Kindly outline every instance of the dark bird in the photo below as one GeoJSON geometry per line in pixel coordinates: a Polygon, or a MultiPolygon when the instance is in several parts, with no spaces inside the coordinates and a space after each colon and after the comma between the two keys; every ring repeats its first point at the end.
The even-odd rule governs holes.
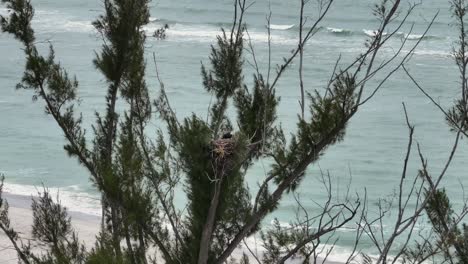
{"type": "Polygon", "coordinates": [[[228,139],[232,138],[232,134],[229,132],[227,132],[223,134],[222,139],[228,139]]]}

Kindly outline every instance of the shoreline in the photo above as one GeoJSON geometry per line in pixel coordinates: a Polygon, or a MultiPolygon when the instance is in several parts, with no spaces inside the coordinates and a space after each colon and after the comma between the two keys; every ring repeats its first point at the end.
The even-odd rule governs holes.
{"type": "MultiPolygon", "coordinates": [[[[33,217],[31,207],[31,200],[33,196],[29,196],[16,194],[5,192],[2,195],[9,205],[9,217],[11,221],[11,225],[18,233],[25,243],[29,240],[34,246],[34,242],[31,238],[31,229],[33,217]]],[[[100,216],[70,210],[67,208],[68,213],[71,219],[73,229],[77,232],[79,240],[83,242],[88,250],[94,245],[96,235],[100,232],[100,216]]],[[[0,231],[0,263],[5,264],[17,264],[18,262],[16,251],[12,248],[11,243],[4,233],[0,231]]],[[[323,263],[326,264],[341,264],[342,262],[328,260],[323,263]]],[[[233,256],[241,255],[240,252],[235,252],[233,256]]],[[[292,264],[298,261],[292,260],[287,263],[292,264]]]]}
{"type": "MultiPolygon", "coordinates": [[[[31,211],[31,206],[32,200],[30,200],[36,196],[28,196],[19,194],[15,194],[7,192],[3,192],[2,195],[4,199],[8,202],[9,206],[18,209],[23,209],[31,211]]],[[[71,216],[72,220],[76,219],[82,221],[96,222],[100,225],[101,218],[100,216],[83,212],[70,210],[70,208],[63,204],[61,205],[66,207],[68,215],[71,216]]],[[[13,219],[12,220],[13,223],[13,219]]]]}
{"type": "MultiPolygon", "coordinates": [[[[33,246],[34,242],[31,238],[31,232],[33,219],[31,207],[31,200],[33,196],[28,196],[15,194],[4,192],[2,195],[9,205],[9,217],[11,222],[11,226],[17,231],[20,238],[26,243],[30,241],[33,246]]],[[[94,244],[96,236],[100,230],[100,217],[98,216],[75,211],[68,211],[69,216],[71,216],[72,227],[77,232],[79,240],[83,242],[88,249],[94,244]]],[[[18,264],[18,258],[15,250],[12,248],[11,243],[6,235],[0,231],[0,263],[5,264],[18,264]]]]}

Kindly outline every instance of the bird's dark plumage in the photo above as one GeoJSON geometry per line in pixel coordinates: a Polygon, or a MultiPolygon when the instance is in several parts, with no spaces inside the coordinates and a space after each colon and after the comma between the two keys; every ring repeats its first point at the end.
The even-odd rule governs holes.
{"type": "Polygon", "coordinates": [[[222,137],[222,139],[228,139],[232,138],[232,134],[229,132],[225,133],[224,133],[222,137]]]}

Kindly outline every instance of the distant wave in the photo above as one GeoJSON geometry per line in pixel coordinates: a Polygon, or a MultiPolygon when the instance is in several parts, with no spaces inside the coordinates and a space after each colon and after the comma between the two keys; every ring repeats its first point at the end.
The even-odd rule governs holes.
{"type": "Polygon", "coordinates": [[[404,34],[404,38],[407,38],[409,40],[417,40],[424,39],[422,40],[437,39],[441,39],[443,38],[431,35],[413,34],[404,34]]]}
{"type": "MultiPolygon", "coordinates": [[[[214,23],[195,24],[183,23],[158,17],[150,17],[149,21],[150,23],[143,28],[149,36],[153,35],[154,31],[167,24],[169,28],[166,32],[167,40],[182,41],[213,42],[220,33],[220,27],[230,29],[231,24],[212,22],[214,23]]],[[[33,21],[34,27],[41,33],[57,33],[66,32],[89,33],[95,32],[92,22],[68,15],[56,10],[36,10],[36,17],[33,21]]],[[[296,44],[298,27],[294,24],[270,24],[272,42],[279,44],[289,45],[296,44]]],[[[326,34],[331,34],[343,38],[362,34],[373,37],[376,35],[377,31],[368,29],[356,30],[338,27],[327,27],[317,29],[326,34]]],[[[255,25],[250,25],[249,34],[253,42],[268,42],[268,32],[263,28],[255,27],[255,25]]],[[[396,35],[402,38],[407,37],[408,40],[418,40],[423,38],[423,40],[434,39],[441,39],[440,37],[428,35],[424,36],[416,34],[407,34],[399,31],[396,35]]],[[[6,9],[0,9],[0,12],[6,12],[6,9]]],[[[385,31],[382,35],[389,35],[385,31]]]]}
{"type": "Polygon", "coordinates": [[[173,25],[177,24],[177,21],[161,18],[154,17],[150,17],[149,20],[149,24],[147,25],[154,25],[158,24],[158,25],[162,26],[166,24],[169,25],[173,25]]]}
{"type": "Polygon", "coordinates": [[[270,29],[275,30],[288,30],[294,28],[295,24],[287,25],[282,25],[270,24],[269,27],[270,29]]]}
{"type": "Polygon", "coordinates": [[[331,33],[339,35],[347,35],[352,34],[352,30],[350,30],[339,28],[327,27],[326,30],[331,33]]]}
{"type": "Polygon", "coordinates": [[[448,51],[434,50],[430,50],[416,49],[414,52],[415,55],[427,56],[436,57],[449,57],[454,56],[448,51]]]}
{"type": "MultiPolygon", "coordinates": [[[[169,25],[169,29],[166,30],[167,40],[185,41],[208,42],[212,42],[216,40],[216,36],[220,34],[220,27],[213,25],[193,25],[179,24],[175,24],[169,25]]],[[[279,34],[271,34],[271,40],[273,43],[288,44],[296,44],[297,40],[292,36],[283,35],[279,34]]],[[[257,42],[268,42],[269,37],[267,31],[258,31],[252,30],[248,32],[252,41],[257,42]]],[[[155,30],[159,29],[163,24],[155,23],[156,24],[151,24],[144,27],[147,35],[149,36],[153,34],[155,30]]]]}
{"type": "Polygon", "coordinates": [[[404,37],[405,38],[409,40],[420,40],[422,38],[428,37],[426,36],[414,34],[405,34],[404,37]]]}
{"type": "MultiPolygon", "coordinates": [[[[148,36],[152,36],[156,30],[167,24],[169,28],[166,32],[167,40],[184,41],[211,42],[216,41],[216,36],[220,34],[220,28],[222,27],[230,29],[230,25],[217,23],[205,24],[188,24],[162,18],[158,17],[150,17],[148,24],[143,27],[148,36]]],[[[67,14],[62,13],[56,10],[37,10],[35,19],[33,21],[33,27],[40,33],[64,33],[68,32],[85,33],[94,33],[95,29],[91,20],[80,20],[67,14]]],[[[294,44],[298,41],[293,38],[296,36],[290,36],[286,34],[279,34],[271,33],[271,42],[283,44],[294,44]]],[[[253,29],[248,32],[253,42],[268,42],[268,31],[264,29],[257,30],[253,29]]],[[[284,30],[292,29],[295,25],[271,25],[271,29],[284,30]]]]}
{"type": "MultiPolygon", "coordinates": [[[[414,34],[409,34],[402,32],[396,32],[395,35],[404,39],[411,40],[419,40],[424,39],[422,40],[437,39],[444,39],[441,37],[432,35],[414,34]]],[[[373,30],[363,29],[362,33],[363,32],[366,35],[372,37],[377,36],[375,35],[379,32],[377,30],[373,30]]],[[[381,35],[385,36],[389,34],[388,32],[383,32],[383,34],[381,35]]]]}
{"type": "Polygon", "coordinates": [[[91,22],[89,21],[69,21],[65,23],[62,28],[66,31],[69,32],[79,32],[84,33],[93,31],[95,29],[91,22]]]}
{"type": "MultiPolygon", "coordinates": [[[[373,30],[363,29],[363,33],[368,36],[370,37],[374,37],[379,33],[378,30],[373,30]]],[[[387,32],[383,32],[382,35],[385,36],[389,34],[387,32]]]]}
{"type": "Polygon", "coordinates": [[[86,33],[94,31],[94,26],[92,25],[92,21],[86,20],[81,20],[71,16],[67,14],[62,13],[56,10],[36,10],[35,14],[35,18],[32,22],[34,27],[38,32],[43,33],[69,32],[86,33]]]}

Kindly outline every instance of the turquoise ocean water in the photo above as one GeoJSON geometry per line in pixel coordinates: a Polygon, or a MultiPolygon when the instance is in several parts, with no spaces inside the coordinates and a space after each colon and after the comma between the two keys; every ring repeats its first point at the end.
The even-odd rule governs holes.
{"type": "MultiPolygon", "coordinates": [[[[351,121],[344,141],[329,149],[316,165],[311,166],[300,189],[302,201],[311,214],[320,210],[313,202],[323,202],[326,194],[319,180],[319,170],[330,172],[337,192],[344,189],[352,177],[351,191],[361,193],[367,188],[370,204],[376,204],[378,198],[391,195],[396,188],[401,174],[408,133],[405,125],[402,102],[406,103],[410,119],[416,127],[415,137],[428,159],[431,172],[439,173],[448,156],[454,137],[446,126],[442,115],[402,72],[397,72],[368,104],[351,121]]],[[[31,91],[15,90],[16,83],[20,80],[24,64],[24,58],[19,45],[12,37],[2,33],[0,37],[0,170],[6,177],[6,190],[11,193],[29,195],[42,185],[60,189],[62,202],[73,210],[93,214],[99,214],[99,202],[86,172],[75,160],[68,158],[63,150],[64,138],[53,120],[44,114],[42,102],[32,103],[31,91]]],[[[164,24],[169,24],[166,41],[147,37],[148,81],[152,94],[156,95],[158,88],[151,55],[155,51],[159,64],[159,70],[173,105],[181,117],[193,112],[204,116],[211,96],[204,93],[201,85],[200,62],[207,62],[210,48],[222,26],[230,26],[232,15],[232,1],[184,0],[175,1],[161,0],[151,2],[151,22],[146,29],[149,35],[164,24]]],[[[103,77],[93,69],[92,60],[102,41],[90,24],[102,11],[102,2],[87,0],[35,0],[36,16],[33,24],[41,47],[46,48],[49,41],[54,45],[57,57],[70,73],[76,75],[80,84],[79,95],[82,100],[80,108],[88,127],[94,120],[93,111],[103,111],[106,86],[103,77]]],[[[381,60],[392,56],[404,37],[410,34],[407,45],[402,52],[404,56],[421,36],[432,17],[440,10],[439,16],[408,64],[408,68],[429,93],[447,108],[459,93],[457,68],[450,55],[452,43],[456,40],[456,33],[452,25],[447,0],[424,0],[409,19],[398,35],[380,54],[381,60]]],[[[372,0],[338,0],[307,47],[304,71],[307,91],[323,90],[340,53],[343,65],[363,51],[365,41],[378,26],[378,22],[371,15],[372,0]]],[[[246,22],[262,71],[267,67],[267,34],[265,18],[271,7],[272,39],[273,62],[278,63],[297,45],[299,1],[257,0],[248,11],[246,22]]],[[[279,110],[279,118],[287,132],[293,130],[297,120],[299,92],[296,63],[292,65],[276,88],[282,98],[279,110]]],[[[460,146],[443,184],[448,187],[455,206],[460,205],[463,198],[461,184],[468,186],[466,165],[468,150],[465,139],[460,146]]],[[[285,223],[295,217],[295,200],[286,196],[278,210],[267,222],[276,217],[285,223]]],[[[339,232],[343,239],[338,244],[341,251],[347,252],[355,223],[351,223],[339,232]]],[[[247,178],[252,190],[256,190],[256,182],[264,178],[264,164],[257,164],[247,178]]],[[[409,176],[415,176],[420,163],[413,155],[409,168],[409,176]]],[[[307,16],[316,17],[317,10],[312,3],[307,12],[307,16]]],[[[252,68],[246,64],[246,80],[249,84],[252,68]]],[[[384,77],[381,73],[368,87],[384,77]]],[[[1,7],[0,14],[7,14],[7,10],[1,7]]],[[[418,228],[423,229],[426,224],[422,221],[418,228]]],[[[390,216],[385,224],[392,225],[390,216]]],[[[156,127],[160,121],[154,120],[156,127]]]]}

